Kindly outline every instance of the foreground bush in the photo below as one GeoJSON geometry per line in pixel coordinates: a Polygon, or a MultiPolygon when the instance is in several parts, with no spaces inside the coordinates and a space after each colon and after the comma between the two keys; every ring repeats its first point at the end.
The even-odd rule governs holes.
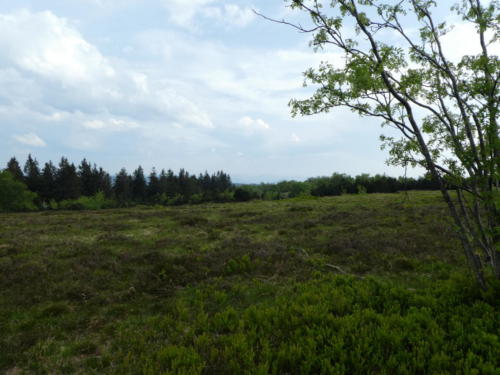
{"type": "Polygon", "coordinates": [[[331,198],[298,198],[286,201],[196,205],[154,208],[144,207],[94,211],[51,211],[0,215],[0,373],[15,374],[316,374],[410,374],[439,373],[496,374],[500,365],[500,295],[485,295],[468,279],[465,260],[437,192],[411,192],[408,197],[393,194],[347,195],[331,198]],[[339,271],[355,275],[335,277],[339,271]]]}
{"type": "Polygon", "coordinates": [[[254,305],[239,311],[226,302],[224,307],[211,312],[215,298],[220,304],[230,300],[230,294],[210,291],[198,293],[196,298],[177,303],[172,314],[127,321],[120,325],[119,336],[105,361],[113,366],[116,373],[234,374],[238,373],[257,374],[418,374],[439,373],[498,374],[500,367],[500,305],[485,300],[474,292],[477,288],[460,279],[448,282],[436,290],[418,292],[396,287],[373,279],[359,280],[349,277],[335,277],[294,285],[291,291],[273,301],[254,305]],[[194,317],[187,312],[197,311],[194,317]]]}

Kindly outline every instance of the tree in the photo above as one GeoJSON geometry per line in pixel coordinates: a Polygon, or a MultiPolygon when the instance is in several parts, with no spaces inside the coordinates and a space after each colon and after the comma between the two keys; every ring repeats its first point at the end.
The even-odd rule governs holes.
{"type": "Polygon", "coordinates": [[[56,200],[60,201],[70,199],[77,199],[80,195],[80,180],[75,166],[73,163],[69,163],[68,158],[62,157],[55,177],[56,191],[56,200]]]}
{"type": "Polygon", "coordinates": [[[143,169],[140,165],[133,173],[132,182],[132,190],[133,200],[137,202],[144,203],[146,199],[147,191],[147,184],[144,173],[143,169]]]}
{"type": "Polygon", "coordinates": [[[101,166],[97,172],[95,165],[92,173],[97,174],[98,178],[98,191],[102,192],[106,198],[110,198],[112,194],[112,183],[111,176],[105,171],[104,171],[101,166]]]}
{"type": "Polygon", "coordinates": [[[166,174],[163,179],[163,175],[161,176],[162,186],[164,186],[166,190],[165,191],[168,197],[171,198],[175,197],[175,196],[181,192],[179,184],[179,179],[170,168],[166,173],[166,174]]]}
{"type": "Polygon", "coordinates": [[[90,163],[84,158],[80,164],[78,168],[78,175],[80,179],[81,185],[81,194],[85,196],[94,196],[98,192],[99,188],[99,175],[96,166],[92,167],[90,163]]]}
{"type": "Polygon", "coordinates": [[[179,191],[185,202],[189,201],[189,199],[193,193],[194,191],[193,181],[192,181],[191,177],[188,172],[181,168],[178,175],[178,179],[179,191]]]}
{"type": "Polygon", "coordinates": [[[154,166],[149,176],[149,180],[147,188],[147,193],[148,199],[150,202],[157,203],[160,199],[161,193],[161,188],[160,179],[159,179],[155,169],[154,166]]]}
{"type": "Polygon", "coordinates": [[[9,170],[0,171],[0,211],[22,211],[35,209],[34,200],[37,196],[36,194],[28,190],[27,186],[12,175],[9,170]]]}
{"type": "Polygon", "coordinates": [[[39,167],[38,161],[32,158],[30,153],[24,167],[25,182],[29,190],[38,194],[42,193],[42,176],[39,167]]]}
{"type": "Polygon", "coordinates": [[[438,21],[433,13],[437,3],[432,0],[406,0],[396,1],[370,0],[287,0],[291,7],[307,13],[312,23],[310,28],[284,21],[275,21],[312,34],[311,46],[315,49],[333,48],[345,55],[345,64],[338,66],[324,61],[318,68],[305,71],[305,85],[313,84],[317,89],[310,98],[303,100],[291,100],[292,115],[310,115],[330,111],[333,107],[346,106],[359,115],[378,118],[385,124],[399,130],[401,138],[382,136],[383,146],[389,148],[390,164],[423,166],[437,183],[452,215],[470,266],[482,288],[488,287],[485,272],[491,273],[500,280],[499,176],[500,170],[500,146],[498,128],[498,119],[500,96],[500,57],[491,54],[491,45],[500,40],[499,1],[463,0],[452,8],[469,25],[477,40],[479,54],[463,56],[459,61],[452,61],[448,56],[449,50],[443,37],[452,29],[444,22],[438,21]],[[392,35],[396,42],[389,44],[383,41],[384,35],[392,35]],[[346,31],[352,23],[356,32],[347,37],[346,31]]]}
{"type": "Polygon", "coordinates": [[[48,203],[52,200],[55,200],[57,195],[56,177],[58,172],[56,168],[50,160],[47,164],[46,162],[42,171],[42,188],[41,196],[42,200],[48,203]]]}
{"type": "Polygon", "coordinates": [[[9,171],[12,176],[13,177],[17,180],[23,182],[24,180],[24,176],[20,166],[19,163],[15,157],[13,157],[8,161],[6,170],[9,171]]]}
{"type": "Polygon", "coordinates": [[[128,174],[126,169],[122,168],[116,176],[114,186],[113,184],[113,189],[115,193],[116,200],[122,205],[126,203],[132,199],[132,178],[128,174]]]}

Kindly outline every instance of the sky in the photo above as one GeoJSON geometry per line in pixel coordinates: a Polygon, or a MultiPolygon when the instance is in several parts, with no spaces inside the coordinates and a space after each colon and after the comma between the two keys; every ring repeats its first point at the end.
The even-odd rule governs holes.
{"type": "MultiPolygon", "coordinates": [[[[14,155],[22,164],[30,152],[42,164],[49,160],[56,162],[63,156],[78,164],[84,157],[113,174],[124,166],[131,173],[139,164],[148,172],[153,167],[177,170],[184,168],[191,173],[223,171],[230,174],[234,182],[254,183],[305,178],[335,173],[404,175],[404,169],[386,166],[387,151],[380,151],[379,135],[385,132],[376,119],[361,118],[341,107],[323,115],[292,118],[288,104],[290,98],[305,98],[313,91],[303,88],[303,71],[324,61],[342,61],[338,52],[326,50],[315,53],[307,46],[311,35],[299,33],[289,27],[273,23],[255,15],[252,8],[275,19],[302,20],[279,0],[0,0],[0,168],[14,155]]],[[[456,32],[448,39],[462,52],[465,39],[471,36],[458,22],[456,32]]],[[[412,170],[409,175],[420,175],[422,170],[412,170]]]]}

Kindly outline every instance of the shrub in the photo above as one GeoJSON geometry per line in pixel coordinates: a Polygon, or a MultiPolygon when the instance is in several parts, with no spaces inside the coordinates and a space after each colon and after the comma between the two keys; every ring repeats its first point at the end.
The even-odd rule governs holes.
{"type": "MultiPolygon", "coordinates": [[[[238,373],[259,374],[343,374],[394,373],[402,374],[429,373],[468,373],[497,374],[500,366],[500,316],[497,303],[482,301],[480,295],[463,294],[471,287],[462,278],[453,279],[433,289],[416,292],[374,279],[358,280],[347,276],[327,277],[292,285],[290,291],[272,300],[240,309],[227,302],[209,315],[202,307],[209,304],[214,294],[197,292],[192,310],[188,301],[178,302],[175,310],[198,312],[190,320],[185,316],[160,316],[136,327],[122,326],[123,344],[135,357],[133,367],[122,367],[122,362],[116,357],[117,370],[126,373],[133,369],[145,369],[155,363],[162,367],[154,369],[172,373],[182,372],[229,374],[238,373]],[[168,327],[163,339],[157,327],[168,327]],[[171,321],[178,321],[177,326],[172,326],[171,321]]],[[[227,262],[228,271],[240,271],[245,261],[241,258],[227,262]]],[[[244,290],[240,284],[235,290],[244,290]]]]}
{"type": "Polygon", "coordinates": [[[241,187],[237,187],[234,193],[234,197],[235,201],[239,202],[243,202],[250,201],[252,198],[252,193],[247,189],[241,187]]]}
{"type": "Polygon", "coordinates": [[[58,203],[58,209],[75,210],[96,210],[106,208],[111,208],[116,206],[116,203],[112,200],[105,198],[104,193],[100,192],[91,197],[83,196],[75,200],[64,200],[58,203]]]}
{"type": "Polygon", "coordinates": [[[24,211],[37,209],[33,201],[37,198],[37,194],[30,191],[24,183],[15,179],[9,171],[0,172],[0,211],[24,211]]]}

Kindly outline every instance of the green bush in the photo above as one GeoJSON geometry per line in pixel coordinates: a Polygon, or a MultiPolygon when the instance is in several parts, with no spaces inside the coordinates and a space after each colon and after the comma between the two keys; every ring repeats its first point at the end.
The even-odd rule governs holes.
{"type": "Polygon", "coordinates": [[[194,194],[190,196],[189,201],[190,204],[199,204],[203,202],[203,196],[200,194],[194,194]]]}
{"type": "Polygon", "coordinates": [[[33,201],[37,198],[37,194],[30,191],[24,183],[15,179],[8,171],[0,172],[0,211],[24,211],[37,209],[33,201]]]}
{"type": "Polygon", "coordinates": [[[249,201],[253,198],[252,193],[250,190],[243,187],[239,187],[235,189],[234,196],[235,201],[240,202],[245,202],[249,201]]]}
{"type": "Polygon", "coordinates": [[[116,206],[116,204],[113,200],[107,199],[102,192],[98,192],[98,193],[91,197],[83,196],[75,200],[64,200],[58,203],[58,208],[68,210],[97,210],[107,208],[112,208],[116,206]]]}
{"type": "Polygon", "coordinates": [[[218,193],[215,200],[218,202],[230,202],[234,201],[234,192],[227,190],[224,191],[219,193],[218,193]]]}
{"type": "Polygon", "coordinates": [[[238,274],[245,273],[250,271],[252,267],[252,262],[249,256],[250,255],[243,255],[242,257],[230,259],[226,264],[225,267],[225,273],[228,274],[238,274]]]}
{"type": "MultiPolygon", "coordinates": [[[[195,301],[178,302],[171,317],[159,316],[137,325],[126,322],[120,328],[122,342],[114,342],[119,348],[127,348],[125,358],[134,360],[126,365],[115,357],[117,373],[143,372],[156,362],[156,369],[170,373],[206,373],[229,374],[239,373],[254,374],[416,374],[439,373],[498,374],[500,366],[500,312],[498,300],[484,301],[471,282],[461,278],[453,279],[434,289],[416,292],[374,279],[359,280],[352,277],[325,277],[305,283],[295,283],[289,292],[272,301],[253,305],[241,310],[235,309],[234,304],[227,302],[216,311],[205,310],[214,294],[197,292],[195,301]],[[186,311],[198,312],[190,318],[186,311]]],[[[240,261],[230,264],[239,270],[240,261]]]]}

